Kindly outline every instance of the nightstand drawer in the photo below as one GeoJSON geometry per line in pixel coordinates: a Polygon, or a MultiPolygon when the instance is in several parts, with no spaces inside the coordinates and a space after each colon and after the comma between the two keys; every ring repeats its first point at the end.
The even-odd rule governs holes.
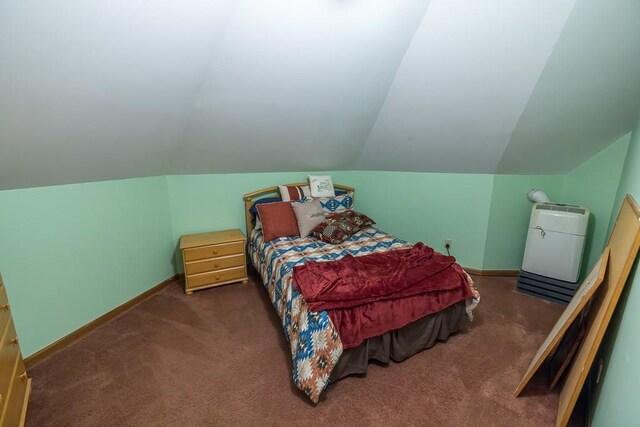
{"type": "Polygon", "coordinates": [[[188,275],[186,278],[187,289],[191,289],[209,285],[214,285],[220,283],[230,282],[236,280],[246,279],[246,270],[244,266],[222,270],[192,275],[188,275]]]}
{"type": "Polygon", "coordinates": [[[6,400],[12,377],[12,375],[16,362],[19,357],[19,346],[16,340],[17,338],[16,332],[12,321],[10,320],[5,331],[4,335],[1,339],[0,346],[0,393],[3,398],[3,408],[6,404],[6,400]]]}
{"type": "Polygon", "coordinates": [[[13,378],[13,382],[10,395],[5,405],[6,405],[3,411],[2,424],[4,426],[19,426],[23,425],[26,406],[30,384],[30,379],[27,378],[24,364],[21,358],[16,361],[17,365],[15,368],[15,374],[13,378]]]}
{"type": "Polygon", "coordinates": [[[244,241],[237,242],[199,247],[194,248],[184,249],[184,258],[185,262],[198,260],[235,254],[243,254],[244,248],[244,241]]]}
{"type": "Polygon", "coordinates": [[[225,269],[233,267],[244,266],[244,254],[238,254],[219,258],[209,259],[198,261],[189,262],[185,264],[186,270],[186,274],[193,274],[218,270],[225,269]]]}

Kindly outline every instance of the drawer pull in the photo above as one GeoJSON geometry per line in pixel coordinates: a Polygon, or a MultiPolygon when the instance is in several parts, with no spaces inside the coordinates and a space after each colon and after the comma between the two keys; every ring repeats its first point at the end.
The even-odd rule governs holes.
{"type": "Polygon", "coordinates": [[[215,263],[214,266],[214,268],[218,268],[219,266],[219,264],[215,263]]]}
{"type": "Polygon", "coordinates": [[[216,275],[215,278],[215,280],[220,280],[220,276],[218,275],[216,275]]]}
{"type": "Polygon", "coordinates": [[[218,254],[218,250],[213,250],[213,254],[216,255],[218,254]]]}
{"type": "Polygon", "coordinates": [[[25,381],[27,379],[27,375],[26,372],[24,373],[22,373],[19,377],[20,380],[25,381]]]}
{"type": "Polygon", "coordinates": [[[16,337],[12,339],[8,342],[11,344],[17,345],[19,342],[19,341],[18,337],[16,337]]]}
{"type": "Polygon", "coordinates": [[[6,310],[7,312],[10,308],[10,305],[7,303],[6,303],[1,306],[0,307],[1,310],[6,310]]]}

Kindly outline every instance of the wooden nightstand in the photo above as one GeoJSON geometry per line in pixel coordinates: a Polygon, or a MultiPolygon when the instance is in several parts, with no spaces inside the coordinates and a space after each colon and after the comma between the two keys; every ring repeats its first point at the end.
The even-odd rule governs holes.
{"type": "Polygon", "coordinates": [[[245,249],[246,240],[244,234],[238,229],[180,236],[180,248],[182,252],[185,277],[185,293],[190,296],[196,290],[238,282],[247,283],[248,279],[246,266],[245,249]]]}

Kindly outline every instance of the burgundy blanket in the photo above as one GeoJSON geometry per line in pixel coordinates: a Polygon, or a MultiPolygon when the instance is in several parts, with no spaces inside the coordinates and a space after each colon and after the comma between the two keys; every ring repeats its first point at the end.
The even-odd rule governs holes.
{"type": "Polygon", "coordinates": [[[309,262],[293,269],[293,284],[302,294],[312,311],[326,310],[337,329],[345,349],[356,347],[367,339],[401,327],[427,315],[437,312],[472,296],[465,274],[452,257],[440,254],[421,242],[410,249],[397,250],[356,257],[348,255],[338,261],[328,262],[309,262]]]}

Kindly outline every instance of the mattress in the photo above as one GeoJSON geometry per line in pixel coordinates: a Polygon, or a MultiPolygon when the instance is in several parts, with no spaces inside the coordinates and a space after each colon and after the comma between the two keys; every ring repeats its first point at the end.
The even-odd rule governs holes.
{"type": "Polygon", "coordinates": [[[261,230],[253,230],[249,240],[249,253],[252,264],[261,276],[273,306],[280,318],[284,333],[289,344],[293,362],[293,381],[313,402],[317,402],[322,392],[331,382],[350,374],[366,372],[367,361],[371,358],[385,363],[390,359],[399,361],[433,345],[437,339],[443,339],[462,328],[472,317],[472,312],[479,301],[479,295],[473,286],[471,279],[467,274],[468,283],[474,294],[473,298],[428,316],[399,329],[368,340],[356,348],[344,350],[339,336],[326,311],[311,312],[303,298],[293,285],[292,272],[294,267],[310,261],[331,261],[339,259],[349,254],[355,256],[411,247],[412,245],[394,236],[369,226],[355,234],[340,245],[331,245],[310,237],[281,238],[265,243],[261,230]]]}

